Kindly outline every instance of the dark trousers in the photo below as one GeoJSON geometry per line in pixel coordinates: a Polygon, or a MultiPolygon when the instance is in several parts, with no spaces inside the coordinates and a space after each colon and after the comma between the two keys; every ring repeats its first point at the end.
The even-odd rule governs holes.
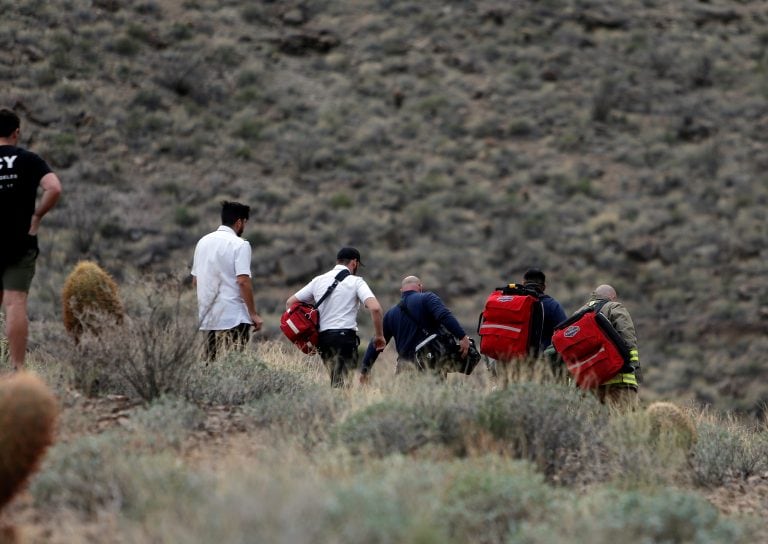
{"type": "Polygon", "coordinates": [[[332,387],[337,388],[351,385],[350,374],[357,369],[359,356],[358,351],[359,339],[354,329],[334,329],[320,332],[318,349],[322,360],[329,373],[332,387]]]}
{"type": "Polygon", "coordinates": [[[219,351],[233,349],[244,350],[250,338],[250,332],[252,325],[248,323],[241,323],[240,325],[228,330],[215,330],[207,331],[205,350],[205,360],[210,361],[215,360],[219,351]]]}

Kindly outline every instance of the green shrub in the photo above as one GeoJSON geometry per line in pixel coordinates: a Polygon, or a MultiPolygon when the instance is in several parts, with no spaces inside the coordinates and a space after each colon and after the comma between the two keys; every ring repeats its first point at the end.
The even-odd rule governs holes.
{"type": "Polygon", "coordinates": [[[286,370],[271,367],[258,360],[250,353],[230,352],[227,356],[206,365],[195,365],[190,373],[185,389],[185,396],[193,401],[216,404],[239,405],[252,402],[263,397],[275,394],[295,396],[303,392],[309,385],[309,378],[286,370]]]}
{"type": "Polygon", "coordinates": [[[128,311],[121,327],[105,328],[99,331],[99,337],[88,333],[82,336],[78,345],[66,354],[65,358],[76,374],[76,387],[87,394],[107,393],[122,394],[151,400],[168,393],[183,395],[186,389],[187,378],[191,367],[196,362],[198,349],[196,321],[191,318],[191,314],[181,307],[181,294],[185,287],[171,280],[155,282],[151,280],[141,286],[133,285],[130,291],[139,298],[128,311]]]}
{"type": "Polygon", "coordinates": [[[132,428],[141,438],[142,442],[155,452],[170,449],[179,450],[189,433],[202,427],[206,417],[205,412],[195,405],[180,398],[165,396],[155,400],[148,406],[132,414],[131,419],[132,428]]]}
{"type": "Polygon", "coordinates": [[[470,542],[487,543],[506,542],[510,534],[516,531],[518,525],[524,522],[533,523],[543,518],[554,495],[544,482],[543,477],[525,463],[504,461],[490,456],[486,458],[476,458],[459,470],[453,470],[446,489],[441,498],[436,521],[446,523],[450,535],[457,542],[470,542]]]}
{"type": "Polygon", "coordinates": [[[354,203],[352,199],[348,194],[339,192],[332,195],[329,201],[330,207],[336,210],[341,209],[347,209],[352,207],[354,203]]]}
{"type": "Polygon", "coordinates": [[[585,443],[595,436],[599,427],[605,420],[599,404],[592,396],[586,396],[572,388],[551,384],[518,383],[510,385],[508,389],[492,393],[481,404],[478,416],[480,424],[505,445],[514,457],[534,461],[547,476],[552,476],[563,468],[569,456],[580,452],[585,443]]]}
{"type": "Polygon", "coordinates": [[[120,55],[128,57],[134,56],[140,51],[140,43],[130,35],[122,35],[124,36],[119,36],[111,43],[111,50],[120,55]]]}
{"type": "Polygon", "coordinates": [[[739,477],[745,479],[753,474],[768,470],[768,437],[766,433],[754,434],[735,422],[702,422],[699,426],[699,438],[693,451],[693,467],[696,483],[705,486],[717,486],[725,482],[728,478],[739,477]]]}
{"type": "Polygon", "coordinates": [[[352,452],[378,456],[384,456],[394,453],[407,453],[415,450],[431,441],[435,435],[434,423],[411,406],[391,401],[386,401],[372,405],[352,414],[336,427],[336,439],[348,447],[352,452]]]}
{"type": "Polygon", "coordinates": [[[211,485],[197,472],[180,465],[175,455],[146,455],[131,449],[135,444],[115,434],[82,437],[72,442],[59,444],[51,450],[40,474],[33,481],[30,490],[38,508],[55,510],[63,508],[74,510],[83,515],[91,516],[102,510],[120,511],[130,518],[141,520],[155,510],[169,509],[182,497],[186,504],[206,497],[211,485]]]}
{"type": "Polygon", "coordinates": [[[747,526],[722,518],[716,509],[702,497],[673,490],[666,490],[657,493],[625,492],[606,490],[584,495],[579,494],[558,508],[559,514],[556,520],[548,526],[529,527],[523,532],[521,542],[535,543],[560,542],[589,542],[595,544],[608,544],[618,542],[625,544],[643,544],[652,542],[679,543],[713,543],[718,542],[741,543],[751,542],[753,538],[747,526]]]}
{"type": "Polygon", "coordinates": [[[592,476],[597,480],[609,480],[615,485],[625,488],[635,488],[639,486],[666,485],[689,483],[691,475],[689,463],[689,445],[682,443],[676,434],[659,428],[653,416],[644,411],[633,413],[612,415],[606,426],[601,429],[598,440],[602,447],[602,454],[592,465],[592,476]]]}
{"type": "Polygon", "coordinates": [[[60,133],[52,135],[45,145],[41,154],[55,166],[62,168],[67,168],[79,160],[78,142],[74,134],[68,133],[60,133]]]}
{"type": "Polygon", "coordinates": [[[199,217],[186,206],[181,205],[176,207],[174,214],[174,223],[181,227],[191,227],[199,222],[199,217]]]}
{"type": "Polygon", "coordinates": [[[296,438],[304,448],[310,449],[326,440],[338,418],[341,407],[341,402],[338,396],[326,386],[313,385],[301,390],[299,394],[284,394],[279,392],[266,394],[248,404],[243,412],[257,425],[277,431],[282,436],[296,438]]]}
{"type": "Polygon", "coordinates": [[[58,102],[65,103],[70,103],[78,101],[82,98],[82,91],[78,86],[66,83],[63,83],[57,87],[54,92],[54,97],[58,102]]]}
{"type": "Polygon", "coordinates": [[[264,128],[264,122],[258,119],[251,119],[247,118],[245,119],[241,119],[234,129],[233,134],[236,137],[249,142],[257,142],[261,139],[264,128]]]}

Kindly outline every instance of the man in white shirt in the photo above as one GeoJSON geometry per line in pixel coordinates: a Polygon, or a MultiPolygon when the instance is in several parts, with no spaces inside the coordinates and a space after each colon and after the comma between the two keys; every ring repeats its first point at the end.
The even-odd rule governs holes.
{"type": "Polygon", "coordinates": [[[318,310],[320,316],[318,349],[330,376],[332,387],[341,387],[351,384],[350,375],[358,366],[357,312],[361,303],[370,311],[374,328],[374,347],[382,351],[386,345],[383,334],[382,309],[370,288],[364,280],[356,275],[358,268],[362,266],[360,253],[356,248],[344,247],[337,253],[337,264],[333,269],[315,278],[289,298],[286,302],[287,309],[297,302],[314,303],[320,299],[341,272],[348,271],[349,275],[340,280],[335,289],[323,302],[318,310]]]}
{"type": "Polygon", "coordinates": [[[264,322],[255,309],[251,278],[251,248],[249,243],[241,238],[250,213],[250,207],[241,203],[222,201],[221,225],[217,230],[204,236],[196,245],[191,273],[197,293],[200,330],[207,331],[206,360],[215,360],[219,345],[244,349],[250,337],[250,329],[260,330],[264,322]]]}

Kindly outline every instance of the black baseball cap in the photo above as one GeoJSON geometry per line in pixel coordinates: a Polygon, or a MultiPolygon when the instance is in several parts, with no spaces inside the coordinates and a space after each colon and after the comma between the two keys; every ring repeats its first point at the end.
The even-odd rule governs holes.
{"type": "Polygon", "coordinates": [[[349,259],[350,260],[354,259],[358,261],[361,266],[365,266],[364,265],[361,260],[361,256],[359,251],[355,248],[351,247],[342,247],[337,254],[337,260],[349,259]]]}

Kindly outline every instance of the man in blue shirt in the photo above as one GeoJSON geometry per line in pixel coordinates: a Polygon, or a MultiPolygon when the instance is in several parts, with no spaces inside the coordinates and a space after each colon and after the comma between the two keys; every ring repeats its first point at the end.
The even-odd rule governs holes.
{"type": "MultiPolygon", "coordinates": [[[[408,314],[401,308],[400,303],[387,311],[383,320],[384,339],[387,344],[394,336],[398,355],[396,372],[399,372],[403,364],[413,363],[416,346],[426,338],[425,332],[434,333],[443,325],[455,338],[460,339],[459,344],[462,357],[466,357],[470,344],[470,339],[454,316],[434,292],[424,292],[421,280],[415,276],[407,276],[401,283],[402,302],[407,309],[408,314]]],[[[379,354],[372,340],[369,344],[362,363],[360,380],[363,384],[367,381],[370,371],[379,354]]]]}
{"type": "Polygon", "coordinates": [[[546,349],[551,346],[551,340],[555,326],[565,320],[567,317],[561,304],[555,299],[545,293],[546,285],[546,278],[544,273],[540,269],[532,268],[526,271],[523,278],[523,285],[532,288],[537,291],[540,300],[543,306],[543,325],[539,353],[545,353],[546,349]]]}

